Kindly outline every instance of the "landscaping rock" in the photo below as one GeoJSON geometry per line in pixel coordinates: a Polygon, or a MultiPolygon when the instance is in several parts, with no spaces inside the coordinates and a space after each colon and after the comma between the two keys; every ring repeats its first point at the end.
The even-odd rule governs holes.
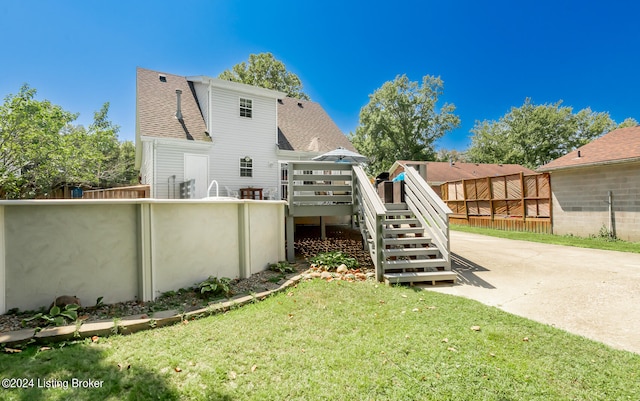
{"type": "Polygon", "coordinates": [[[344,264],[342,264],[338,266],[336,272],[341,274],[342,273],[346,273],[348,270],[347,266],[344,264]]]}

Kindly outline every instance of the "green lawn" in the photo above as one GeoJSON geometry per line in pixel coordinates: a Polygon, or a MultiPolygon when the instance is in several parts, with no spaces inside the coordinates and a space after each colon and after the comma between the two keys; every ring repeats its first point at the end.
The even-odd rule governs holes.
{"type": "Polygon", "coordinates": [[[487,228],[482,228],[450,224],[450,230],[473,233],[503,238],[553,244],[598,249],[637,253],[640,253],[640,242],[629,242],[618,240],[613,241],[605,238],[598,237],[588,238],[572,236],[564,236],[548,234],[499,230],[487,228]]]}
{"type": "Polygon", "coordinates": [[[568,400],[637,400],[640,393],[640,355],[614,350],[604,345],[463,298],[402,287],[390,287],[369,282],[353,283],[315,281],[300,283],[296,289],[229,312],[166,328],[61,346],[46,351],[32,345],[19,354],[0,354],[0,370],[2,378],[25,378],[34,380],[34,388],[0,390],[0,400],[139,400],[154,399],[177,400],[568,400]],[[101,388],[86,389],[37,388],[38,381],[55,380],[71,383],[72,379],[103,381],[101,388]]]}

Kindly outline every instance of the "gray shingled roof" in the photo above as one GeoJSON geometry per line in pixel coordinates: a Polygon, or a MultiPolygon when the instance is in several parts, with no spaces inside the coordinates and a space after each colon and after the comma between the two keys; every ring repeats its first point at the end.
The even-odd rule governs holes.
{"type": "MultiPolygon", "coordinates": [[[[198,141],[212,141],[205,133],[206,126],[192,86],[186,77],[145,69],[137,68],[137,115],[140,136],[182,139],[192,139],[198,141]],[[175,118],[176,108],[176,89],[182,90],[181,103],[184,124],[175,118]],[[165,82],[160,80],[160,76],[164,77],[165,82]]],[[[278,99],[278,142],[282,150],[304,151],[324,153],[340,147],[355,151],[352,144],[318,103],[291,98],[278,99]]]]}
{"type": "Polygon", "coordinates": [[[202,141],[212,141],[205,133],[206,126],[200,110],[192,87],[185,77],[139,68],[137,68],[137,122],[140,135],[144,136],[202,141]],[[176,89],[181,89],[181,105],[183,120],[179,121],[175,116],[177,104],[176,95],[176,89]],[[165,77],[165,82],[161,81],[160,76],[165,77]]]}
{"type": "Polygon", "coordinates": [[[286,150],[319,152],[323,153],[341,147],[355,152],[354,147],[321,106],[315,102],[291,98],[278,99],[278,140],[280,150],[286,150]]]}
{"type": "Polygon", "coordinates": [[[640,160],[640,126],[631,127],[616,129],[573,151],[540,167],[538,171],[547,171],[592,165],[605,164],[619,162],[636,161],[640,160]],[[579,151],[580,157],[577,156],[579,151]]]}

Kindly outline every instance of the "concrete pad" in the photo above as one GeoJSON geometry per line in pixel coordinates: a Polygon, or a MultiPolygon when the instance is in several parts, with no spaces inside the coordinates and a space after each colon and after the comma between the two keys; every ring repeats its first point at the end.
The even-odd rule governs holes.
{"type": "Polygon", "coordinates": [[[589,249],[496,238],[474,234],[451,231],[451,248],[453,255],[454,269],[459,275],[457,285],[420,286],[428,290],[467,297],[521,316],[557,327],[594,340],[602,342],[615,348],[640,353],[640,254],[589,249]]]}

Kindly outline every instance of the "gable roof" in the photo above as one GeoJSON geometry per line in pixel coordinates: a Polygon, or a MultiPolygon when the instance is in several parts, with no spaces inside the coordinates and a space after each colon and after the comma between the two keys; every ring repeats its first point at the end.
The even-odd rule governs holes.
{"type": "Polygon", "coordinates": [[[283,98],[278,100],[278,143],[281,150],[316,152],[322,153],[333,150],[339,147],[354,151],[355,149],[348,139],[341,131],[321,106],[315,102],[291,98],[283,98]]]}
{"type": "Polygon", "coordinates": [[[547,171],[579,167],[636,161],[640,161],[640,126],[616,129],[573,151],[540,167],[538,171],[547,171]]]}
{"type": "Polygon", "coordinates": [[[496,164],[448,162],[412,161],[397,161],[392,167],[390,171],[393,172],[400,166],[411,165],[426,165],[427,182],[432,185],[451,181],[455,181],[463,179],[474,179],[479,178],[523,173],[526,175],[537,174],[535,171],[516,164],[496,164]]]}
{"type": "Polygon", "coordinates": [[[137,68],[136,124],[138,135],[166,138],[182,139],[211,142],[211,139],[205,134],[206,126],[196,99],[193,88],[185,77],[145,69],[137,68]],[[176,89],[181,90],[181,110],[183,117],[182,122],[176,118],[177,100],[176,89]]]}

